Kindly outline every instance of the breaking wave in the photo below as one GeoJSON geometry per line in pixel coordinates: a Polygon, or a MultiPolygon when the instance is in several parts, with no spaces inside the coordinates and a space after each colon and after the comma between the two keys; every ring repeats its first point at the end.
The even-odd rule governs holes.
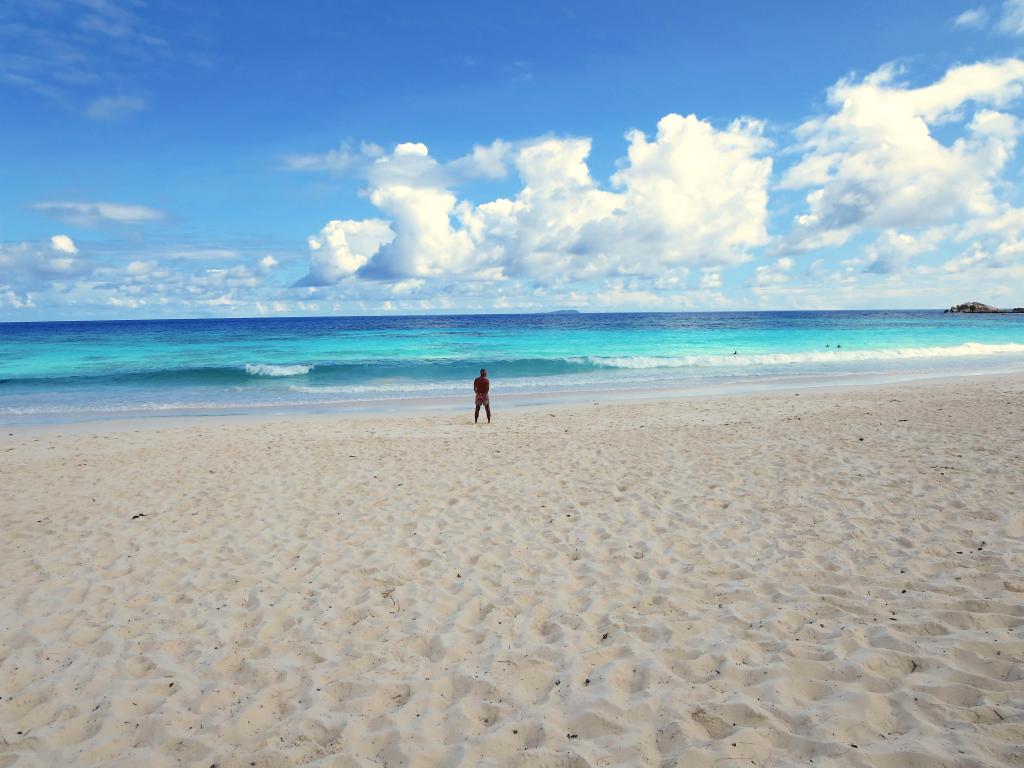
{"type": "Polygon", "coordinates": [[[246,364],[245,369],[246,373],[256,376],[275,377],[284,377],[304,375],[308,374],[315,367],[312,365],[298,365],[300,364],[286,365],[256,364],[246,364]]]}
{"type": "Polygon", "coordinates": [[[583,357],[569,358],[570,362],[602,368],[631,369],[774,365],[920,359],[995,355],[1009,353],[1024,353],[1024,344],[986,344],[969,342],[957,346],[937,347],[918,347],[864,350],[847,350],[837,349],[821,351],[763,354],[656,356],[606,357],[583,357]]]}

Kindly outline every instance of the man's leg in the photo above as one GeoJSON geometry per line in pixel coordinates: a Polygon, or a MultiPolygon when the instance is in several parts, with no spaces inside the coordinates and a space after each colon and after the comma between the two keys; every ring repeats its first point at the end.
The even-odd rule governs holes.
{"type": "Polygon", "coordinates": [[[480,408],[480,403],[477,403],[475,407],[474,422],[477,423],[479,418],[480,408]]]}
{"type": "Polygon", "coordinates": [[[486,413],[487,417],[487,422],[490,423],[491,421],[491,411],[489,402],[488,400],[485,404],[486,413]]]}

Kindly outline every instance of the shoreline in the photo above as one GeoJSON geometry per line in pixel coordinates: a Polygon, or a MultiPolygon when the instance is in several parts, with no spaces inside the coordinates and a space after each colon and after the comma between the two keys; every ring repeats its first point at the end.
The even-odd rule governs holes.
{"type": "MultiPolygon", "coordinates": [[[[443,417],[472,412],[472,393],[465,397],[418,397],[289,406],[240,406],[232,409],[145,411],[119,411],[97,418],[86,417],[69,420],[34,420],[19,422],[0,422],[0,441],[13,435],[84,434],[121,432],[143,429],[172,429],[194,426],[261,424],[284,421],[359,420],[443,417]]],[[[526,413],[551,408],[577,408],[594,405],[633,405],[720,398],[753,398],[809,392],[826,393],[894,387],[951,384],[982,380],[1024,380],[1023,372],[938,373],[909,376],[902,374],[855,374],[843,377],[775,377],[771,380],[745,381],[684,387],[555,391],[533,394],[497,395],[493,403],[495,418],[502,412],[526,413]]]]}

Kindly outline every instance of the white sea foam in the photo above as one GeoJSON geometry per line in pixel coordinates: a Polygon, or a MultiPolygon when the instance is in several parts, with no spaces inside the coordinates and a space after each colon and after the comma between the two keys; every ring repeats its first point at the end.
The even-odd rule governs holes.
{"type": "Polygon", "coordinates": [[[283,377],[305,375],[309,373],[315,367],[311,365],[298,365],[300,364],[288,365],[254,364],[246,364],[245,369],[248,374],[257,376],[274,377],[283,377]]]}
{"type": "Polygon", "coordinates": [[[121,403],[106,405],[49,405],[0,407],[0,414],[12,416],[24,416],[54,414],[73,414],[96,413],[123,414],[146,411],[179,411],[201,409],[221,409],[235,407],[246,407],[259,404],[240,404],[224,402],[154,402],[149,401],[137,403],[121,403]]]}
{"type": "Polygon", "coordinates": [[[835,349],[807,352],[764,354],[722,355],[688,355],[672,357],[646,356],[618,357],[592,357],[570,358],[571,361],[609,368],[634,369],[729,366],[745,366],[848,362],[880,360],[901,360],[935,358],[947,358],[998,355],[1010,353],[1024,353],[1024,344],[986,344],[970,342],[955,346],[854,350],[835,349]]]}

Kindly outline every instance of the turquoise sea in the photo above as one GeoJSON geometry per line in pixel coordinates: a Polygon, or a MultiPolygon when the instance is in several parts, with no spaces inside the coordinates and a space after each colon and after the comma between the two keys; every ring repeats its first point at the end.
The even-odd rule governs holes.
{"type": "Polygon", "coordinates": [[[665,388],[697,391],[900,378],[976,373],[1024,371],[1024,315],[959,315],[925,310],[895,311],[559,314],[451,316],[286,318],[27,323],[0,324],[0,423],[67,421],[149,413],[221,413],[276,408],[387,407],[424,398],[466,396],[479,367],[489,368],[496,405],[503,396],[537,400],[562,392],[627,391],[665,388]]]}

